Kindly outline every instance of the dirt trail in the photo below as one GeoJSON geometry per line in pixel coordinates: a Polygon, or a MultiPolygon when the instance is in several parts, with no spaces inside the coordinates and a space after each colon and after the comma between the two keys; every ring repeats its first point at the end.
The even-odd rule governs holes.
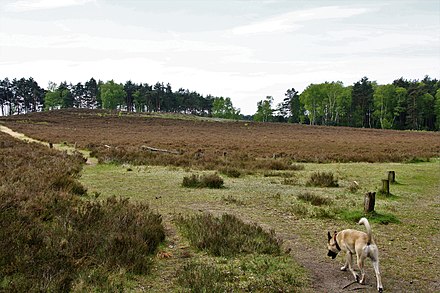
{"type": "MultiPolygon", "coordinates": [[[[68,153],[72,153],[76,151],[81,153],[86,160],[86,164],[91,165],[96,165],[97,163],[97,159],[90,156],[90,152],[86,150],[82,150],[78,149],[73,146],[71,146],[64,144],[53,144],[53,148],[61,151],[65,151],[68,153]]],[[[28,137],[22,133],[16,132],[13,130],[5,126],[0,124],[0,131],[12,136],[13,137],[24,141],[37,143],[50,147],[50,143],[42,141],[38,140],[28,137]]]]}

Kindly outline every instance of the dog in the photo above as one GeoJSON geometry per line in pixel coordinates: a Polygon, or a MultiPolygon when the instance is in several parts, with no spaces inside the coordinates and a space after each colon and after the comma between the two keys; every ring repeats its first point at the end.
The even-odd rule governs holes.
{"type": "Polygon", "coordinates": [[[353,275],[356,281],[364,285],[365,279],[364,262],[366,258],[370,258],[372,262],[376,276],[377,282],[377,288],[378,292],[383,292],[383,288],[379,268],[379,262],[378,249],[372,237],[371,226],[366,218],[361,218],[358,224],[361,225],[365,225],[367,233],[351,229],[346,229],[340,232],[334,231],[333,237],[329,231],[328,234],[328,256],[334,259],[340,251],[346,251],[346,260],[344,266],[340,269],[343,271],[349,270],[353,275]],[[352,267],[352,257],[355,253],[357,257],[357,262],[360,272],[360,279],[352,267]]]}

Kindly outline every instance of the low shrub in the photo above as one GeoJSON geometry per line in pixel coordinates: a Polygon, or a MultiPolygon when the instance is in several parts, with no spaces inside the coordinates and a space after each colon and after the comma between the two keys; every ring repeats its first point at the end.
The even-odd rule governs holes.
{"type": "Polygon", "coordinates": [[[197,188],[201,187],[201,183],[200,179],[198,175],[193,174],[190,176],[185,176],[183,179],[182,185],[183,187],[192,188],[197,188]]]}
{"type": "Polygon", "coordinates": [[[309,210],[307,206],[303,204],[294,203],[290,208],[290,210],[294,215],[299,216],[307,216],[309,214],[309,210]]]}
{"type": "Polygon", "coordinates": [[[231,178],[239,178],[241,175],[241,171],[239,169],[231,167],[222,167],[224,168],[220,168],[219,171],[220,173],[225,175],[231,178]]]}
{"type": "MultiPolygon", "coordinates": [[[[83,285],[88,287],[81,291],[105,291],[108,286],[109,277],[116,270],[122,269],[130,273],[145,274],[149,272],[157,246],[165,239],[161,217],[150,210],[147,205],[130,203],[127,199],[111,198],[105,201],[91,201],[84,198],[80,199],[77,195],[86,195],[86,189],[76,180],[81,169],[82,157],[77,155],[72,156],[37,144],[30,144],[18,141],[0,133],[0,140],[9,142],[0,148],[0,291],[27,292],[43,291],[48,292],[70,291],[83,285]],[[88,284],[84,276],[93,276],[95,280],[88,284]]],[[[114,281],[114,288],[118,288],[122,281],[114,281]]]]}
{"type": "Polygon", "coordinates": [[[223,179],[219,176],[216,174],[211,174],[199,176],[199,175],[192,174],[191,176],[185,176],[183,179],[182,185],[183,187],[194,188],[209,188],[218,189],[223,187],[224,183],[223,179]]]}
{"type": "Polygon", "coordinates": [[[355,181],[353,181],[353,183],[352,181],[348,187],[348,190],[352,193],[356,193],[360,188],[359,184],[355,181]]]}
{"type": "Polygon", "coordinates": [[[306,186],[325,187],[337,187],[339,186],[338,181],[334,176],[332,172],[319,172],[319,171],[312,174],[311,173],[310,179],[307,181],[306,186]]]}
{"type": "Polygon", "coordinates": [[[223,214],[220,219],[208,214],[201,214],[187,217],[182,216],[177,219],[177,223],[181,231],[193,246],[200,250],[206,251],[210,254],[216,256],[234,256],[243,253],[252,253],[275,254],[280,254],[280,242],[276,239],[273,231],[267,232],[255,224],[246,224],[236,217],[229,214],[223,214]]]}
{"type": "Polygon", "coordinates": [[[291,186],[299,185],[300,183],[299,178],[297,176],[293,176],[289,178],[284,178],[282,182],[282,184],[287,185],[293,185],[291,186]]]}
{"type": "Polygon", "coordinates": [[[297,197],[298,199],[306,202],[310,202],[311,204],[315,206],[330,205],[332,202],[332,200],[328,198],[317,195],[310,192],[304,192],[297,195],[297,197]]]}

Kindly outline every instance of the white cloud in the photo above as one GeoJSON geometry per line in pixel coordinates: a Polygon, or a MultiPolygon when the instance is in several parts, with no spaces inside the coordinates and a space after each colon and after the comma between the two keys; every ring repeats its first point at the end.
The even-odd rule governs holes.
{"type": "Polygon", "coordinates": [[[241,35],[265,33],[275,33],[292,31],[303,27],[299,23],[313,20],[326,19],[346,18],[365,13],[369,10],[362,8],[348,8],[336,6],[331,6],[327,7],[321,7],[317,8],[291,12],[271,17],[267,19],[247,25],[237,27],[232,30],[232,34],[241,35]]]}
{"type": "Polygon", "coordinates": [[[58,8],[65,7],[81,5],[85,4],[89,2],[93,2],[96,0],[21,0],[10,3],[5,6],[5,11],[16,12],[21,12],[35,10],[42,10],[58,8]]]}

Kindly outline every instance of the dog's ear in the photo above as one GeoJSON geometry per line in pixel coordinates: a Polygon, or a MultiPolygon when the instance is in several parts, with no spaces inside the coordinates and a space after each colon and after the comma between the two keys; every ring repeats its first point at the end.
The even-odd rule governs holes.
{"type": "Polygon", "coordinates": [[[328,230],[328,240],[330,240],[332,238],[330,232],[328,230]]]}

